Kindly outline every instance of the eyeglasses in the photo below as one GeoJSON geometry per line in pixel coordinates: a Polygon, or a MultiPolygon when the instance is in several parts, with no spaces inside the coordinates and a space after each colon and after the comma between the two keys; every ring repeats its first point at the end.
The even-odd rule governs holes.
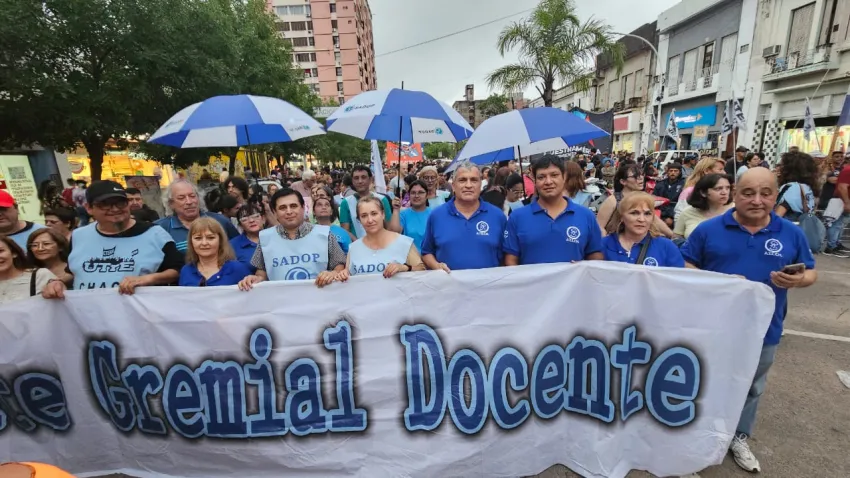
{"type": "Polygon", "coordinates": [[[46,249],[56,246],[56,242],[35,242],[30,245],[31,250],[46,249]]]}
{"type": "Polygon", "coordinates": [[[644,175],[640,174],[642,175],[627,176],[626,180],[627,179],[634,179],[636,180],[645,178],[644,177],[644,175]]]}
{"type": "Polygon", "coordinates": [[[242,218],[238,220],[242,223],[250,222],[253,221],[257,221],[261,220],[262,216],[262,215],[258,213],[247,216],[243,217],[242,218]]]}
{"type": "Polygon", "coordinates": [[[109,199],[95,203],[93,207],[103,210],[108,210],[112,208],[122,209],[126,207],[129,203],[128,199],[122,198],[117,198],[113,199],[109,199]]]}

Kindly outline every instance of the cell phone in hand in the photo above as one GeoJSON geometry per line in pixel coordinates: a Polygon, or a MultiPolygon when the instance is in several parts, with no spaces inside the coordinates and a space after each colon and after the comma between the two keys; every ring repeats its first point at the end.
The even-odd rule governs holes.
{"type": "Polygon", "coordinates": [[[782,272],[791,275],[801,274],[805,272],[806,268],[805,264],[801,263],[796,263],[798,264],[793,264],[783,267],[782,272]]]}

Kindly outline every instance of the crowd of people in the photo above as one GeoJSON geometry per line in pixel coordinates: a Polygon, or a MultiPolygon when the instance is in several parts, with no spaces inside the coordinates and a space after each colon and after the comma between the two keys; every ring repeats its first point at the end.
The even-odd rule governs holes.
{"type": "Polygon", "coordinates": [[[747,442],[787,312],[787,289],[812,285],[817,277],[813,252],[819,250],[803,227],[803,219],[824,208],[826,253],[846,257],[839,236],[850,213],[850,170],[842,153],[819,159],[797,151],[786,152],[773,170],[761,166],[760,158],[740,147],[731,165],[718,157],[689,158],[663,165],[631,156],[564,159],[546,154],[525,166],[512,162],[486,167],[463,161],[449,174],[432,164],[421,164],[407,171],[387,170],[388,193],[376,192],[372,169],[357,165],[349,171],[302,171],[299,179],[277,168],[267,189],[252,177],[224,177],[222,183],[204,191],[184,178],[169,184],[165,196],[166,215],[161,218],[142,201],[140,192],[111,181],[97,181],[87,186],[71,182],[66,192],[49,191],[44,200],[45,226],[20,220],[14,198],[0,189],[0,302],[40,295],[46,299],[62,299],[66,291],[114,287],[120,294],[133,294],[137,287],[172,285],[191,287],[235,286],[246,292],[265,281],[311,280],[319,287],[341,287],[355,275],[379,274],[386,278],[421,270],[452,271],[535,264],[605,260],[651,267],[691,268],[730,274],[770,286],[776,294],[776,306],[756,374],[731,449],[739,466],[752,472],[760,467],[747,442]],[[613,190],[596,213],[585,206],[585,181],[591,176],[611,183],[613,190]],[[663,175],[652,184],[647,179],[663,175]]]}

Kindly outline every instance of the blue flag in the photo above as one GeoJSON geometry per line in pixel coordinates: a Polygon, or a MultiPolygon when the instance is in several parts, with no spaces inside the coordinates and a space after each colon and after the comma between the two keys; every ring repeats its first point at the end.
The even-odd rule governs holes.
{"type": "Polygon", "coordinates": [[[850,124],[850,93],[844,97],[845,98],[842,110],[839,119],[837,126],[839,127],[850,124]]]}

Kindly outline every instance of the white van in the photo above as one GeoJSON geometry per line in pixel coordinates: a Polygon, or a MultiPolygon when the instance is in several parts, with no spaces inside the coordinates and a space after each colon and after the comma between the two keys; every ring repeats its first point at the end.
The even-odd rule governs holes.
{"type": "Polygon", "coordinates": [[[651,155],[653,162],[659,163],[659,170],[663,171],[667,164],[672,162],[676,159],[680,159],[680,162],[684,162],[684,157],[692,155],[699,158],[701,153],[697,150],[666,150],[652,153],[651,155]]]}

